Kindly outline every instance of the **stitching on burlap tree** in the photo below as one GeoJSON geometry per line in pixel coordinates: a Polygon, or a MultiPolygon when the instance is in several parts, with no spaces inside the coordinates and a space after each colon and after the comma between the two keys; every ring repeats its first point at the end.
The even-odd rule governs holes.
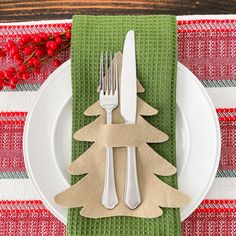
{"type": "MultiPolygon", "coordinates": [[[[137,110],[137,121],[135,125],[125,125],[120,113],[120,109],[118,106],[113,112],[113,123],[117,125],[105,125],[106,115],[104,109],[100,107],[99,101],[88,108],[84,113],[87,116],[100,116],[89,124],[79,130],[74,134],[74,138],[79,141],[88,141],[93,143],[88,149],[69,166],[68,171],[74,175],[87,175],[75,184],[56,196],[55,200],[58,204],[68,208],[82,207],[80,214],[86,217],[95,218],[123,215],[124,216],[132,216],[150,218],[161,216],[163,212],[160,207],[182,207],[190,201],[189,197],[159,179],[156,175],[165,176],[169,176],[176,173],[176,168],[169,162],[154,151],[147,143],[160,143],[168,140],[168,136],[147,122],[142,116],[152,116],[157,114],[157,110],[152,107],[138,97],[137,110]],[[137,167],[142,203],[134,211],[127,208],[123,200],[124,192],[125,180],[126,150],[125,146],[128,146],[128,142],[135,143],[137,156],[137,167]],[[104,173],[105,163],[105,146],[114,146],[114,166],[116,187],[119,203],[114,209],[110,210],[106,209],[101,203],[103,190],[104,173]]],[[[138,92],[144,92],[144,89],[138,81],[138,92]]]]}

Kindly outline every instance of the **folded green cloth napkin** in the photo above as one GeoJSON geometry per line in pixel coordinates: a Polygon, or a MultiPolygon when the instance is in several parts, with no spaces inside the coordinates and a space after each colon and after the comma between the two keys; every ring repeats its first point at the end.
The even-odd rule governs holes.
{"type": "MultiPolygon", "coordinates": [[[[148,122],[157,127],[169,135],[169,139],[166,143],[151,145],[157,152],[171,163],[175,165],[176,161],[175,138],[176,88],[176,75],[177,53],[176,20],[175,16],[74,16],[73,19],[71,52],[72,58],[72,86],[73,94],[72,98],[73,106],[73,126],[72,128],[73,134],[81,127],[91,122],[93,118],[86,117],[82,114],[89,106],[98,100],[98,93],[96,92],[99,82],[99,60],[101,51],[122,51],[125,36],[129,29],[135,30],[136,44],[137,68],[137,77],[144,87],[146,92],[140,95],[141,98],[159,111],[158,115],[147,118],[148,122]]],[[[172,208],[171,209],[165,208],[162,216],[158,218],[148,219],[129,217],[113,217],[97,219],[91,219],[80,216],[80,209],[74,208],[69,210],[67,228],[67,235],[92,236],[98,236],[102,235],[111,236],[129,236],[127,235],[142,236],[153,235],[170,236],[181,235],[181,230],[179,210],[172,208]]],[[[78,142],[72,139],[72,162],[91,145],[85,142],[78,142]]],[[[171,186],[176,187],[177,185],[176,175],[168,177],[161,177],[161,179],[171,186]]],[[[76,183],[80,177],[72,175],[71,184],[76,183]]]]}

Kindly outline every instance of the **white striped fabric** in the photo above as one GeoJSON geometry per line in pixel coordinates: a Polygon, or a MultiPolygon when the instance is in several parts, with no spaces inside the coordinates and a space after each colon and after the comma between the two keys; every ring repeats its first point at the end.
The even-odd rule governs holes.
{"type": "Polygon", "coordinates": [[[224,19],[236,19],[236,15],[234,14],[225,14],[223,15],[187,15],[177,16],[177,20],[199,20],[208,19],[206,20],[215,19],[219,20],[224,19]]]}
{"type": "Polygon", "coordinates": [[[2,23],[0,23],[0,25],[15,25],[13,26],[18,25],[33,25],[38,24],[36,25],[41,24],[50,24],[65,23],[70,23],[73,21],[70,19],[66,19],[64,20],[53,20],[47,21],[49,20],[34,21],[18,22],[2,23]]]}
{"type": "Polygon", "coordinates": [[[40,199],[37,194],[32,185],[29,179],[0,179],[0,200],[38,200],[40,199]]]}
{"type": "Polygon", "coordinates": [[[38,92],[39,91],[30,91],[26,92],[1,92],[0,95],[0,112],[7,112],[24,111],[28,111],[31,104],[38,92]]]}
{"type": "Polygon", "coordinates": [[[215,179],[212,186],[205,199],[236,199],[236,178],[215,178],[215,179]]]}
{"type": "Polygon", "coordinates": [[[236,88],[234,87],[223,87],[221,88],[207,88],[207,91],[213,102],[213,103],[216,108],[236,108],[236,88]]]}

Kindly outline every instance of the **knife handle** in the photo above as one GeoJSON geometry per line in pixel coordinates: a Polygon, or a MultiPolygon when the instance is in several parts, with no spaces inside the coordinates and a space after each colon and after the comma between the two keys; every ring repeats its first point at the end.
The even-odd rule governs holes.
{"type": "Polygon", "coordinates": [[[136,157],[136,151],[135,147],[127,147],[127,153],[126,172],[126,176],[125,193],[124,200],[126,205],[131,209],[135,209],[141,202],[141,197],[139,188],[137,172],[136,157]]]}

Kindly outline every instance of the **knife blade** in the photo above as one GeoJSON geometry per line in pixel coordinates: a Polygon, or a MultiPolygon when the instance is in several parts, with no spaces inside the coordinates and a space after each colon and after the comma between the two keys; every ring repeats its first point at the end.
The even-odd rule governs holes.
{"type": "Polygon", "coordinates": [[[122,65],[121,76],[121,104],[120,102],[121,110],[121,114],[123,117],[126,123],[135,123],[136,119],[137,97],[137,93],[136,64],[135,43],[135,39],[134,30],[133,32],[132,30],[127,33],[124,44],[123,53],[122,65]]]}
{"type": "MultiPolygon", "coordinates": [[[[137,89],[136,66],[135,39],[135,34],[133,30],[129,30],[127,34],[124,42],[122,63],[121,78],[120,104],[121,114],[126,124],[134,124],[136,121],[137,99],[137,89]]],[[[135,147],[127,147],[126,175],[125,191],[124,198],[125,203],[130,209],[134,209],[141,203],[141,199],[138,181],[136,161],[136,152],[135,147]]]]}

